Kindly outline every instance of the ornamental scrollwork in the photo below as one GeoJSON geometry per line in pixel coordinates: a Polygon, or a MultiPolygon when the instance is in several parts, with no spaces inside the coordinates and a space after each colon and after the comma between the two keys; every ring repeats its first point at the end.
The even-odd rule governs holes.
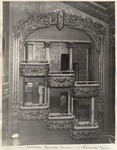
{"type": "Polygon", "coordinates": [[[89,138],[93,139],[91,138],[97,138],[99,136],[100,132],[99,126],[98,126],[95,128],[92,127],[91,129],[85,128],[79,129],[71,128],[70,130],[70,134],[73,139],[91,139],[89,138]]]}
{"type": "Polygon", "coordinates": [[[69,129],[73,126],[74,122],[74,119],[67,119],[63,120],[61,119],[59,120],[55,119],[56,120],[51,119],[53,120],[47,119],[45,121],[45,127],[49,130],[62,130],[69,129]]]}
{"type": "Polygon", "coordinates": [[[99,86],[81,86],[83,85],[76,87],[76,86],[70,89],[70,93],[72,97],[95,97],[99,96],[100,90],[99,91],[99,86]]]}
{"type": "Polygon", "coordinates": [[[20,76],[44,76],[48,75],[49,71],[49,64],[42,63],[44,64],[40,63],[42,64],[38,63],[31,63],[33,64],[29,63],[21,63],[20,66],[19,70],[20,68],[20,76]]]}
{"type": "Polygon", "coordinates": [[[32,109],[27,109],[29,108],[25,109],[20,109],[19,114],[19,119],[24,120],[40,120],[45,119],[48,115],[49,111],[48,107],[47,109],[34,109],[36,108],[32,109]]]}
{"type": "Polygon", "coordinates": [[[50,27],[49,26],[57,23],[57,19],[56,14],[55,12],[50,12],[48,13],[43,13],[45,14],[39,13],[41,14],[32,15],[22,20],[17,21],[13,27],[13,33],[14,37],[25,37],[31,33],[33,32],[33,30],[40,28],[46,27],[50,27]]]}
{"type": "Polygon", "coordinates": [[[36,14],[32,15],[25,19],[17,21],[14,25],[13,28],[13,36],[16,38],[21,37],[19,38],[23,37],[24,39],[35,30],[38,29],[40,29],[44,27],[49,27],[52,25],[57,25],[57,29],[58,27],[60,31],[66,24],[72,28],[84,31],[85,32],[92,38],[95,44],[96,48],[97,51],[100,52],[102,43],[104,41],[105,35],[105,29],[103,25],[99,23],[94,21],[90,18],[85,17],[74,14],[70,14],[66,11],[54,11],[52,12],[36,14]]]}
{"type": "Polygon", "coordinates": [[[91,36],[94,41],[96,48],[96,49],[99,53],[101,49],[101,44],[104,39],[105,35],[105,30],[104,26],[100,24],[97,22],[92,21],[92,19],[90,18],[85,17],[84,19],[84,17],[72,14],[65,13],[65,19],[64,24],[69,26],[75,29],[76,29],[84,31],[89,35],[91,36]]]}
{"type": "Polygon", "coordinates": [[[49,75],[48,78],[48,86],[51,87],[70,87],[74,85],[75,79],[75,75],[74,74],[72,75],[66,75],[68,76],[64,75],[64,77],[62,73],[62,75],[58,74],[58,75],[53,76],[55,75],[49,75]]]}

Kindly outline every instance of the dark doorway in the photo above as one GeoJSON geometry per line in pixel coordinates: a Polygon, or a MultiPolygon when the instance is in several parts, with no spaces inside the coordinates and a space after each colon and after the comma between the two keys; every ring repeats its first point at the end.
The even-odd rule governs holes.
{"type": "Polygon", "coordinates": [[[75,80],[78,81],[79,79],[79,63],[73,63],[73,68],[75,75],[75,80]]]}
{"type": "Polygon", "coordinates": [[[61,54],[61,71],[65,71],[69,70],[69,54],[61,54]]]}

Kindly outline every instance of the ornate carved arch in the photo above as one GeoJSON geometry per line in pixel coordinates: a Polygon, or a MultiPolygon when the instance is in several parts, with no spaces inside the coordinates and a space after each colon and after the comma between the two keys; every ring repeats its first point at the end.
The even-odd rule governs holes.
{"type": "Polygon", "coordinates": [[[47,13],[38,14],[32,15],[24,19],[18,21],[14,24],[13,29],[13,35],[15,38],[19,38],[23,41],[29,34],[33,33],[34,30],[39,29],[45,27],[47,28],[51,26],[52,25],[56,25],[59,30],[63,30],[61,29],[65,26],[63,25],[67,25],[72,28],[84,31],[92,38],[95,44],[96,50],[99,52],[101,48],[101,45],[104,40],[105,34],[105,29],[103,25],[96,22],[89,18],[78,15],[73,14],[69,14],[67,11],[63,11],[63,10],[61,11],[55,11],[47,13]]]}

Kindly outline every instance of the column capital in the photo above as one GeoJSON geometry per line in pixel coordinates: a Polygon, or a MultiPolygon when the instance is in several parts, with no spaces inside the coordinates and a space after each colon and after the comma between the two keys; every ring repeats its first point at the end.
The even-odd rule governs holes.
{"type": "Polygon", "coordinates": [[[44,44],[44,48],[50,48],[51,42],[47,41],[45,41],[44,44]]]}
{"type": "Polygon", "coordinates": [[[68,48],[74,48],[74,43],[72,42],[68,42],[67,45],[68,48]]]}

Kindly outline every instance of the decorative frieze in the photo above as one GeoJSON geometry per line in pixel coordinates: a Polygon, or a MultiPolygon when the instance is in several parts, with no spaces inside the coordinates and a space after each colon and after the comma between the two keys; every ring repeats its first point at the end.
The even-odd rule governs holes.
{"type": "Polygon", "coordinates": [[[54,116],[55,117],[48,117],[45,121],[45,125],[47,129],[52,130],[62,130],[69,129],[73,126],[74,122],[74,116],[72,115],[68,116],[70,115],[62,116],[62,115],[58,117],[54,116]]]}
{"type": "Polygon", "coordinates": [[[73,139],[91,139],[89,138],[93,139],[98,137],[100,132],[99,126],[97,125],[92,125],[94,126],[88,125],[86,126],[76,126],[75,128],[75,126],[70,129],[70,134],[73,139]]]}
{"type": "Polygon", "coordinates": [[[7,83],[3,83],[2,86],[2,100],[6,99],[6,97],[7,99],[10,93],[10,86],[9,82],[5,82],[7,83]]]}
{"type": "Polygon", "coordinates": [[[70,87],[74,85],[75,79],[75,75],[73,74],[49,74],[48,79],[48,86],[51,87],[70,87]]]}
{"type": "Polygon", "coordinates": [[[19,67],[20,71],[20,75],[23,76],[44,76],[48,75],[49,69],[49,64],[45,63],[20,63],[20,69],[19,67]]]}
{"type": "Polygon", "coordinates": [[[43,108],[45,107],[41,108],[37,107],[38,108],[34,107],[31,108],[27,107],[20,107],[19,114],[19,119],[26,120],[41,120],[46,118],[49,112],[49,108],[47,107],[43,108]]]}
{"type": "Polygon", "coordinates": [[[80,85],[72,87],[70,91],[72,97],[76,98],[79,97],[95,97],[99,96],[99,92],[100,92],[98,83],[97,85],[93,84],[95,85],[80,85]]]}

